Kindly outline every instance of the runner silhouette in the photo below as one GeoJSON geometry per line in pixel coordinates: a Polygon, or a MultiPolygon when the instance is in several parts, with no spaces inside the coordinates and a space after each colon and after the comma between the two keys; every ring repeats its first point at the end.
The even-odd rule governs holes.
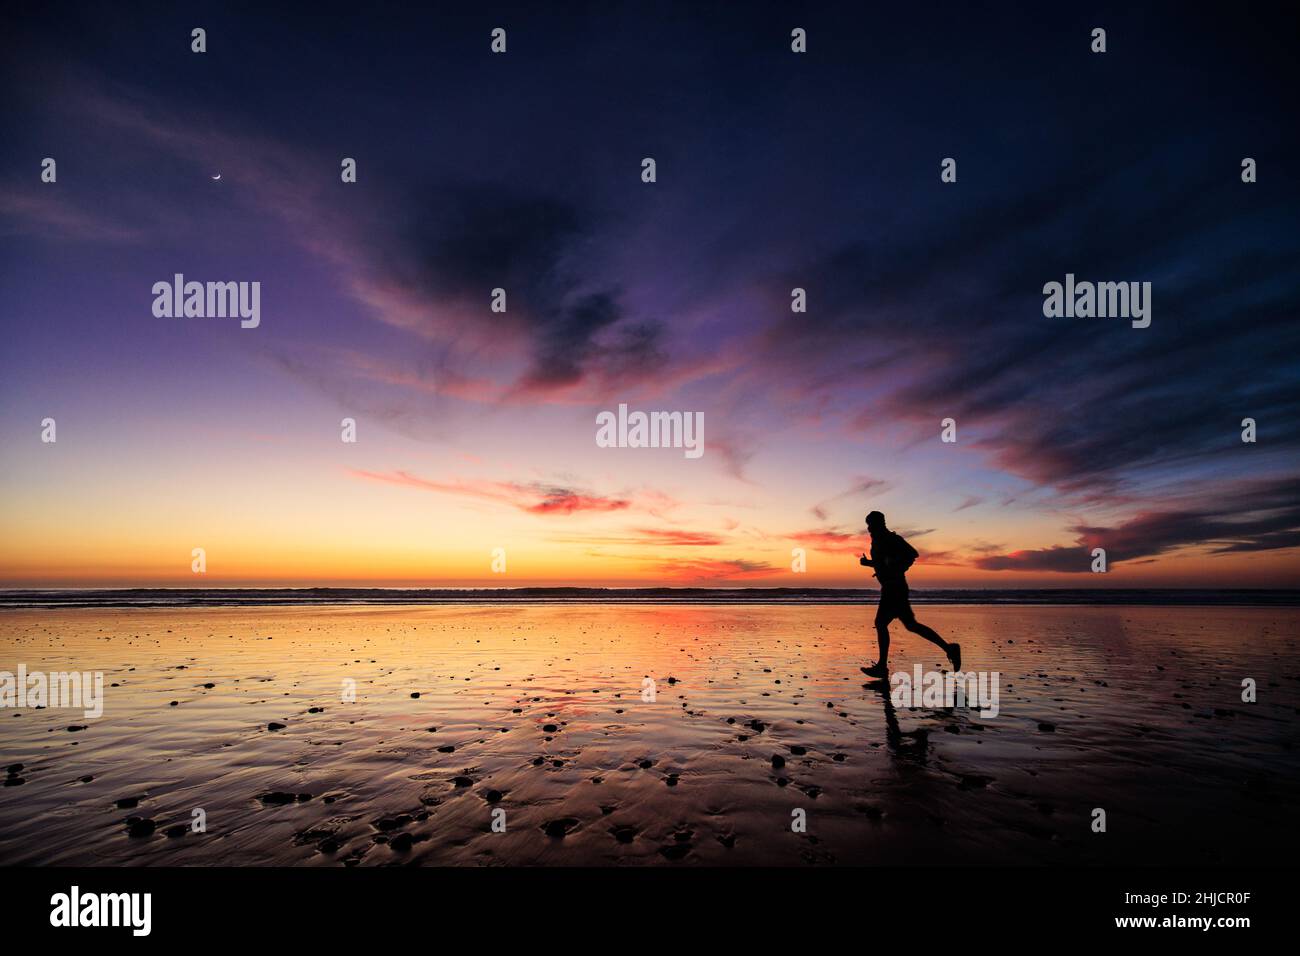
{"type": "Polygon", "coordinates": [[[875,622],[879,646],[879,657],[875,665],[860,668],[867,676],[883,679],[888,678],[889,622],[899,619],[908,631],[919,635],[943,649],[954,670],[961,670],[961,649],[959,643],[946,641],[934,630],[917,621],[910,604],[910,596],[905,574],[919,555],[900,535],[887,528],[884,515],[878,511],[871,511],[865,520],[872,539],[870,560],[864,553],[859,561],[861,565],[874,568],[881,592],[875,622]]]}

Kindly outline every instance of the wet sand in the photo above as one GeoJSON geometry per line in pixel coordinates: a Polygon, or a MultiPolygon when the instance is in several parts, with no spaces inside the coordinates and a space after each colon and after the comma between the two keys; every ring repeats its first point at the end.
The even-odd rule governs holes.
{"type": "MultiPolygon", "coordinates": [[[[1289,814],[1300,793],[1295,743],[1300,697],[1299,609],[929,606],[920,619],[963,645],[966,670],[1000,671],[1001,713],[990,720],[964,709],[896,708],[857,671],[876,655],[868,606],[745,607],[568,605],[0,611],[0,671],[103,670],[105,715],[89,721],[77,710],[0,708],[0,864],[129,865],[769,865],[953,863],[1284,863],[1300,844],[1289,814]],[[1258,684],[1258,703],[1241,702],[1241,680],[1258,684]],[[1107,813],[1107,833],[1090,829],[1096,807],[1107,813]],[[656,681],[656,701],[641,700],[644,676],[656,681]],[[195,807],[206,816],[206,833],[190,829],[195,807]],[[806,813],[806,833],[791,832],[798,810],[806,813]],[[505,832],[493,832],[494,810],[504,810],[505,832]],[[347,679],[355,681],[355,703],[342,699],[347,679]]],[[[893,668],[946,666],[936,649],[894,626],[893,668]]]]}

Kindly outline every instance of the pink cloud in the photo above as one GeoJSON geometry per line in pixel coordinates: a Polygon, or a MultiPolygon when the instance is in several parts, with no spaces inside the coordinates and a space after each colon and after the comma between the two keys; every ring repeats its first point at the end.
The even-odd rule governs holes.
{"type": "Polygon", "coordinates": [[[630,498],[595,494],[576,489],[539,482],[530,483],[468,480],[435,481],[419,477],[402,470],[387,472],[375,472],[360,470],[350,470],[350,474],[363,479],[430,491],[504,503],[527,513],[542,515],[571,514],[578,512],[609,512],[627,510],[634,505],[630,498]]]}
{"type": "Polygon", "coordinates": [[[784,569],[772,566],[765,562],[756,562],[743,559],[699,559],[693,560],[664,562],[658,566],[658,570],[669,580],[698,582],[703,581],[724,581],[750,579],[781,573],[784,569]]]}

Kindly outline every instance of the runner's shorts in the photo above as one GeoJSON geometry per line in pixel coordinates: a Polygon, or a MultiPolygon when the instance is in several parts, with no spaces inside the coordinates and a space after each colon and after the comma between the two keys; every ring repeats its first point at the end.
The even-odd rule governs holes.
{"type": "Polygon", "coordinates": [[[876,625],[888,625],[891,621],[898,619],[907,622],[913,619],[914,615],[910,603],[910,596],[907,587],[901,588],[882,588],[880,600],[875,620],[876,625]]]}

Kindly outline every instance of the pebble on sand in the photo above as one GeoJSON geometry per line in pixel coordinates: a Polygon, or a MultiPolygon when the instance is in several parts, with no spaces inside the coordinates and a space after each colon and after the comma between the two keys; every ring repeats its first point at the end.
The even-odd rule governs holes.
{"type": "Polygon", "coordinates": [[[561,818],[555,820],[549,821],[543,825],[541,829],[549,836],[553,838],[560,839],[575,831],[580,825],[580,821],[574,818],[561,818]]]}
{"type": "Polygon", "coordinates": [[[127,823],[129,836],[135,838],[141,838],[150,836],[156,831],[156,823],[152,820],[148,818],[141,818],[133,817],[128,819],[127,823]]]}
{"type": "Polygon", "coordinates": [[[629,824],[622,824],[610,828],[609,831],[618,842],[624,844],[631,844],[639,831],[636,827],[629,824]]]}

